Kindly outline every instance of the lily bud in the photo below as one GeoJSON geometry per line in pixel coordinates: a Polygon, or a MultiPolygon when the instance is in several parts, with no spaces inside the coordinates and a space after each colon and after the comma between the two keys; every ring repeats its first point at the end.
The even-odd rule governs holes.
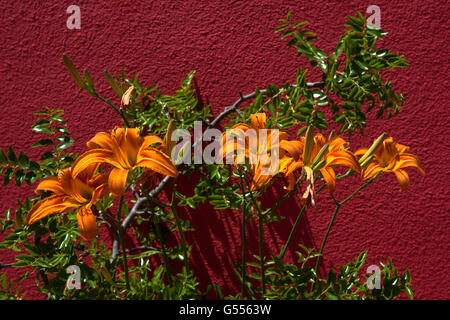
{"type": "Polygon", "coordinates": [[[368,157],[372,156],[377,150],[383,142],[385,140],[386,134],[387,133],[384,133],[378,137],[364,155],[359,159],[359,163],[362,165],[368,157]]]}
{"type": "Polygon", "coordinates": [[[319,153],[316,156],[312,162],[311,168],[312,167],[314,169],[316,165],[320,162],[324,155],[328,152],[329,144],[327,143],[320,149],[319,153]]]}
{"type": "Polygon", "coordinates": [[[114,92],[115,92],[118,97],[121,97],[122,95],[122,90],[121,90],[116,82],[109,72],[106,70],[105,69],[104,73],[107,81],[111,87],[114,92]]]}
{"type": "Polygon", "coordinates": [[[86,89],[86,84],[84,80],[80,75],[70,59],[66,54],[63,54],[63,60],[65,65],[75,82],[80,88],[85,89],[86,89]]]}
{"type": "Polygon", "coordinates": [[[329,135],[328,140],[329,141],[331,141],[336,135],[334,130],[332,130],[329,135]]]}
{"type": "Polygon", "coordinates": [[[312,151],[314,143],[314,127],[310,126],[309,125],[305,135],[305,143],[303,151],[303,162],[306,166],[310,163],[312,151]]]}
{"type": "Polygon", "coordinates": [[[122,96],[121,104],[120,109],[122,109],[128,107],[130,102],[131,96],[135,89],[135,87],[134,86],[130,86],[127,90],[122,96]]]}
{"type": "Polygon", "coordinates": [[[361,168],[364,168],[373,161],[374,157],[374,155],[370,155],[369,157],[364,160],[364,161],[360,163],[361,168]]]}
{"type": "Polygon", "coordinates": [[[314,172],[324,167],[326,163],[326,159],[323,159],[313,166],[312,165],[312,169],[314,172]]]}
{"type": "Polygon", "coordinates": [[[171,119],[168,125],[167,131],[165,136],[164,139],[164,143],[166,147],[166,154],[169,156],[171,156],[172,151],[176,144],[176,141],[172,141],[172,135],[173,133],[176,129],[176,124],[175,120],[171,119]]]}

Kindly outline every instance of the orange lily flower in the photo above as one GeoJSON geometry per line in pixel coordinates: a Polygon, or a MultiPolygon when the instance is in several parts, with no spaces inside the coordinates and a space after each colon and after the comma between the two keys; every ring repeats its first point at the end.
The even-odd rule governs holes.
{"type": "MultiPolygon", "coordinates": [[[[169,123],[164,140],[156,141],[156,143],[160,143],[155,147],[165,153],[167,156],[171,157],[172,150],[176,146],[176,142],[171,140],[172,134],[176,129],[176,122],[172,119],[169,123]]],[[[149,188],[154,187],[157,181],[156,172],[148,168],[144,168],[142,177],[141,181],[144,183],[147,182],[149,188]]]]}
{"type": "MultiPolygon", "coordinates": [[[[391,137],[385,139],[378,149],[374,153],[374,160],[366,166],[362,171],[362,177],[364,181],[372,177],[379,172],[394,172],[400,185],[400,190],[403,191],[407,189],[410,181],[407,172],[401,169],[408,167],[416,167],[422,175],[426,174],[420,165],[420,160],[414,155],[409,153],[409,147],[394,142],[393,138],[391,137]]],[[[364,154],[369,150],[366,147],[358,150],[355,154],[359,155],[364,154]]]]}
{"type": "Polygon", "coordinates": [[[26,218],[25,223],[29,225],[51,214],[60,213],[72,208],[77,209],[77,220],[80,233],[84,239],[89,240],[93,238],[97,233],[97,227],[94,215],[91,210],[91,206],[95,204],[101,197],[109,192],[107,186],[107,176],[100,174],[94,174],[99,166],[94,164],[87,167],[84,171],[80,172],[76,178],[73,178],[71,168],[60,170],[57,177],[50,177],[43,180],[35,190],[36,194],[40,194],[44,191],[50,191],[54,194],[50,196],[38,201],[31,209],[26,218]]]}
{"type": "Polygon", "coordinates": [[[273,154],[280,144],[275,142],[277,138],[280,141],[287,139],[287,134],[283,132],[279,132],[275,130],[266,129],[266,113],[251,114],[251,125],[240,123],[233,126],[228,135],[225,131],[223,134],[222,146],[217,158],[226,158],[233,157],[234,165],[241,163],[246,159],[250,160],[251,166],[254,173],[250,188],[252,190],[259,190],[273,178],[280,171],[274,172],[271,169],[271,163],[267,161],[269,156],[278,156],[273,154]],[[255,130],[256,140],[253,146],[251,139],[246,133],[251,129],[255,130]],[[233,135],[238,137],[237,142],[233,135]],[[261,133],[260,130],[266,130],[261,133]],[[237,155],[233,154],[237,151],[237,155]]]}
{"type": "Polygon", "coordinates": [[[75,177],[88,166],[94,163],[107,163],[114,167],[110,172],[108,184],[110,191],[117,195],[122,195],[125,191],[126,184],[128,173],[138,167],[148,168],[155,172],[172,177],[176,177],[178,172],[170,157],[158,149],[149,146],[156,143],[163,143],[162,139],[152,135],[140,137],[140,128],[119,128],[115,127],[110,134],[103,132],[97,133],[91,140],[87,142],[87,146],[91,149],[79,157],[74,163],[72,173],[75,177]]]}
{"type": "Polygon", "coordinates": [[[337,135],[327,141],[323,135],[319,133],[314,136],[310,158],[308,163],[303,163],[303,150],[305,146],[305,138],[303,135],[300,140],[288,141],[280,141],[280,148],[284,151],[281,162],[283,167],[282,171],[288,179],[289,182],[287,190],[293,190],[295,183],[295,179],[293,173],[297,168],[306,167],[311,167],[314,159],[316,164],[324,160],[324,164],[319,170],[323,177],[330,193],[334,192],[335,186],[335,172],[333,168],[336,165],[344,165],[360,173],[360,166],[353,153],[348,150],[348,143],[337,135]],[[328,142],[328,151],[322,152],[322,155],[319,154],[328,142]],[[319,156],[320,160],[315,158],[319,156]]]}

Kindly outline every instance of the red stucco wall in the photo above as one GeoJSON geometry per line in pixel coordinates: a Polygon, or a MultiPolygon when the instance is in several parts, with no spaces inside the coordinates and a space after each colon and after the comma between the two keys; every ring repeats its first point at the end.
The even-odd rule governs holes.
{"type": "MultiPolygon", "coordinates": [[[[10,143],[38,158],[38,151],[29,149],[33,139],[30,127],[34,120],[33,113],[44,106],[61,107],[65,110],[69,128],[76,142],[70,150],[81,153],[86,141],[97,131],[109,130],[120,121],[108,107],[80,90],[71,79],[62,62],[61,55],[65,51],[78,67],[88,68],[103,95],[113,96],[105,84],[103,69],[116,72],[126,69],[131,74],[139,73],[142,81],[148,85],[157,83],[164,92],[171,93],[190,70],[197,69],[197,81],[202,97],[210,102],[216,114],[238,98],[238,92],[249,93],[266,84],[293,81],[299,61],[294,50],[286,47],[274,30],[278,25],[277,20],[293,9],[294,20],[309,20],[311,29],[319,35],[318,44],[329,52],[342,30],[346,15],[365,10],[369,5],[376,4],[381,8],[381,27],[391,32],[381,44],[406,56],[412,66],[388,74],[394,85],[407,99],[403,112],[392,121],[371,120],[365,137],[352,140],[353,148],[367,145],[384,130],[399,142],[411,146],[411,151],[419,156],[427,175],[423,177],[414,169],[410,169],[411,187],[401,194],[394,174],[384,175],[341,210],[331,234],[325,251],[324,270],[348,261],[364,249],[369,249],[369,264],[385,261],[389,255],[401,271],[410,267],[417,299],[449,298],[449,226],[448,181],[449,131],[448,86],[449,28],[448,19],[449,3],[444,1],[310,1],[178,1],[8,1],[2,0],[0,12],[0,73],[1,77],[0,112],[0,145],[4,150],[10,143]],[[66,7],[76,3],[81,9],[81,30],[69,30],[66,26],[66,7]]],[[[230,261],[240,259],[240,246],[234,239],[239,237],[239,215],[228,212],[214,212],[202,206],[198,211],[183,214],[185,218],[190,218],[199,233],[189,234],[188,239],[193,245],[194,266],[202,278],[220,282],[228,291],[236,287],[230,261]]],[[[319,247],[332,213],[330,198],[323,193],[319,209],[308,212],[295,240],[319,247]]],[[[298,210],[297,204],[291,200],[278,211],[288,217],[283,222],[265,228],[270,250],[277,250],[286,238],[298,210]]],[[[15,205],[15,199],[24,192],[31,194],[33,187],[16,188],[12,184],[0,192],[0,213],[15,205]]],[[[351,180],[350,184],[337,186],[337,196],[342,198],[358,180],[351,180]]],[[[42,298],[33,290],[34,281],[24,283],[30,298],[42,298]]],[[[12,255],[1,251],[0,262],[12,262],[12,255]]],[[[249,233],[255,235],[251,249],[256,253],[256,228],[250,225],[249,233]]],[[[9,272],[11,279],[19,276],[9,272]]]]}

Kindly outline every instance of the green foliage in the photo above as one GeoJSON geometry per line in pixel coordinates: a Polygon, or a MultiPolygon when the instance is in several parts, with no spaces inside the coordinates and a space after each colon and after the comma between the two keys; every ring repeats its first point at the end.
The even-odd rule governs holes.
{"type": "MultiPolygon", "coordinates": [[[[328,55],[313,45],[317,35],[303,28],[308,22],[291,23],[291,13],[284,19],[279,20],[283,23],[276,31],[282,33],[281,37],[290,39],[286,45],[296,47],[299,56],[304,55],[313,67],[319,66],[323,74],[322,90],[308,87],[305,81],[306,70],[298,69],[296,80],[297,89],[286,92],[286,97],[293,107],[292,116],[301,123],[310,124],[319,129],[327,129],[329,120],[333,120],[341,126],[340,132],[347,132],[351,134],[358,129],[363,133],[366,123],[367,114],[377,105],[378,110],[376,115],[377,119],[387,112],[389,118],[399,112],[405,100],[402,95],[395,92],[390,81],[386,81],[381,77],[380,72],[399,67],[407,67],[408,64],[404,57],[391,52],[387,49],[379,49],[375,47],[376,40],[381,39],[386,35],[387,31],[368,28],[365,17],[360,13],[355,17],[347,15],[346,29],[335,46],[335,51],[328,55]],[[327,120],[321,107],[326,107],[331,111],[332,118],[327,120]]],[[[272,110],[277,109],[283,110],[283,102],[274,99],[272,110]]],[[[284,126],[277,124],[280,129],[284,126]]],[[[269,92],[268,97],[273,97],[269,92]]]]}
{"type": "Polygon", "coordinates": [[[73,140],[68,132],[66,123],[62,117],[64,112],[58,109],[44,108],[46,109],[36,112],[35,115],[43,116],[32,125],[32,130],[37,133],[46,135],[46,138],[40,140],[32,144],[31,148],[42,147],[51,147],[53,150],[43,153],[40,161],[32,161],[22,150],[18,153],[14,151],[12,146],[9,146],[6,153],[0,149],[0,174],[3,174],[3,185],[6,186],[13,178],[19,187],[24,181],[29,185],[33,184],[37,179],[48,177],[56,174],[58,170],[70,166],[74,161],[72,153],[65,153],[65,149],[69,148],[72,144],[73,140]]]}
{"type": "MultiPolygon", "coordinates": [[[[364,266],[368,251],[361,252],[353,261],[339,267],[339,273],[332,268],[325,279],[319,278],[311,264],[320,254],[313,249],[300,245],[301,251],[295,251],[298,258],[297,264],[286,264],[274,255],[272,260],[265,263],[265,271],[267,287],[264,297],[271,300],[393,300],[405,292],[412,300],[413,294],[409,269],[399,275],[390,258],[387,263],[380,263],[380,271],[381,287],[370,289],[366,282],[370,274],[364,274],[364,266]]],[[[260,280],[261,276],[259,272],[248,274],[253,279],[260,280]]],[[[251,268],[260,270],[260,265],[259,263],[247,263],[251,268]]],[[[255,256],[256,261],[260,257],[255,256]]]]}
{"type": "MultiPolygon", "coordinates": [[[[23,297],[24,299],[26,293],[20,294],[21,290],[21,286],[19,285],[15,290],[14,287],[14,282],[15,281],[11,280],[8,281],[6,272],[4,272],[0,274],[0,300],[23,300],[23,297]]],[[[1,264],[0,267],[1,269],[1,264]]]]}
{"type": "MultiPolygon", "coordinates": [[[[150,195],[161,180],[139,168],[129,173],[127,186],[137,199],[120,198],[119,213],[115,212],[115,194],[104,196],[92,206],[99,229],[105,226],[114,237],[113,249],[108,248],[99,237],[89,242],[81,240],[75,210],[47,216],[28,227],[23,223],[35,202],[49,196],[50,192],[18,201],[17,208],[7,210],[0,222],[0,232],[4,235],[0,250],[12,250],[17,253],[10,267],[15,268],[31,267],[32,271],[24,274],[20,280],[34,276],[38,290],[53,299],[202,299],[215,293],[219,299],[394,299],[405,293],[412,299],[411,278],[408,270],[400,274],[390,260],[381,266],[382,288],[370,290],[366,284],[363,266],[367,255],[364,251],[353,261],[330,271],[324,280],[311,265],[321,254],[300,244],[297,263],[287,264],[280,257],[255,256],[253,261],[234,263],[236,278],[243,282],[244,291],[224,297],[219,285],[211,282],[202,293],[195,272],[189,268],[192,246],[185,242],[184,233],[195,231],[188,220],[184,220],[177,215],[178,206],[194,211],[207,202],[216,210],[242,210],[243,220],[259,220],[262,224],[275,223],[283,219],[273,209],[292,194],[287,193],[278,199],[272,208],[262,208],[260,198],[270,183],[261,190],[251,191],[242,181],[252,173],[249,166],[241,166],[238,172],[223,164],[195,164],[194,154],[188,154],[192,162],[176,165],[180,175],[196,181],[192,192],[184,195],[173,183],[169,199],[150,195]],[[67,285],[67,268],[72,265],[80,266],[82,283],[80,290],[68,290],[67,285]],[[123,240],[123,231],[133,233],[140,247],[123,249],[116,239],[123,240]],[[133,223],[123,227],[123,217],[134,215],[133,223]],[[242,265],[255,271],[243,276],[242,265]],[[144,198],[143,206],[135,207],[144,198]]],[[[251,104],[228,116],[228,127],[240,122],[249,123],[251,114],[267,112],[267,128],[287,129],[297,127],[300,136],[309,125],[324,131],[334,122],[341,126],[341,131],[351,134],[358,129],[363,133],[367,116],[374,107],[378,118],[387,113],[389,117],[399,112],[405,98],[392,89],[392,84],[380,76],[381,71],[409,65],[402,56],[375,47],[375,41],[386,35],[386,31],[367,28],[365,19],[359,12],[356,17],[348,16],[346,29],[330,55],[315,46],[316,34],[305,29],[306,22],[292,23],[290,12],[276,31],[314,68],[319,68],[324,76],[316,82],[307,82],[308,69],[298,67],[294,83],[270,84],[264,89],[256,89],[251,99],[241,97],[240,102],[251,100],[251,104]]],[[[152,134],[162,137],[167,133],[170,121],[174,120],[177,128],[192,131],[195,121],[201,120],[204,127],[210,127],[212,120],[210,106],[202,104],[193,85],[195,72],[191,71],[173,94],[164,94],[154,85],[146,86],[139,81],[137,76],[115,75],[105,70],[104,75],[115,97],[111,100],[100,96],[88,71],[79,72],[67,55],[63,55],[63,61],[76,84],[95,98],[109,105],[121,118],[125,127],[140,127],[143,135],[152,134]],[[119,107],[112,101],[117,98],[122,99],[119,107]],[[129,100],[125,104],[123,95],[127,92],[129,100]]],[[[66,152],[73,142],[60,109],[46,108],[34,114],[40,116],[31,127],[41,138],[30,146],[43,151],[39,161],[33,161],[22,151],[16,152],[12,146],[0,151],[0,169],[5,187],[13,179],[19,187],[24,181],[30,185],[39,179],[57,175],[59,170],[70,167],[77,155],[66,152]]],[[[23,299],[20,286],[13,290],[14,285],[3,272],[0,276],[0,299],[23,299]]]]}
{"type": "Polygon", "coordinates": [[[12,146],[9,146],[7,153],[0,149],[0,174],[3,174],[3,184],[4,186],[8,185],[10,181],[14,178],[14,179],[18,187],[21,185],[24,180],[29,186],[38,178],[38,174],[40,174],[40,164],[34,161],[30,161],[29,157],[22,151],[17,155],[12,146]]]}

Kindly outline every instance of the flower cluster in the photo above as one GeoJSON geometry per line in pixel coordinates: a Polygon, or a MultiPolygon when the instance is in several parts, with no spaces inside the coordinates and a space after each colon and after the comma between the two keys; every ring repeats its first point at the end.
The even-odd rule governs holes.
{"type": "MultiPolygon", "coordinates": [[[[217,158],[232,158],[234,166],[247,161],[253,174],[250,190],[260,190],[270,182],[276,175],[284,175],[288,181],[287,190],[293,191],[304,177],[306,185],[300,199],[301,203],[316,207],[314,176],[320,174],[324,181],[329,192],[333,193],[336,183],[335,166],[345,166],[360,174],[364,180],[370,179],[380,172],[395,172],[403,191],[409,186],[409,178],[403,168],[410,166],[416,167],[424,174],[417,157],[409,153],[409,148],[394,142],[392,138],[377,139],[371,148],[362,148],[354,153],[350,151],[348,142],[333,133],[327,139],[320,133],[314,134],[314,129],[309,127],[305,135],[290,141],[286,133],[266,128],[266,113],[251,114],[251,124],[238,123],[223,135],[217,158]],[[254,144],[249,143],[250,137],[250,129],[254,130],[254,144]],[[301,171],[300,177],[296,182],[294,174],[297,171],[301,171]],[[276,163],[268,161],[269,156],[276,159],[276,163]]],[[[170,139],[176,124],[171,120],[164,140],[154,135],[140,136],[140,128],[114,128],[111,133],[99,132],[86,144],[90,150],[81,155],[74,163],[72,167],[60,171],[57,177],[51,177],[44,180],[37,186],[36,194],[48,191],[53,194],[37,202],[30,211],[25,221],[29,225],[53,213],[61,213],[71,208],[78,208],[77,217],[80,233],[84,239],[91,239],[97,234],[96,222],[91,207],[103,196],[109,194],[120,196],[125,193],[129,173],[139,167],[143,168],[145,177],[153,177],[157,174],[173,177],[178,177],[178,171],[170,155],[176,143],[170,139]],[[112,168],[108,173],[98,173],[100,166],[107,164],[112,168]]]]}
{"type": "Polygon", "coordinates": [[[306,185],[305,190],[300,199],[302,203],[315,207],[314,175],[319,172],[331,194],[335,190],[336,181],[335,166],[341,165],[361,174],[363,181],[371,178],[380,172],[394,172],[400,184],[401,190],[405,190],[409,184],[409,178],[407,174],[402,168],[410,166],[418,168],[420,172],[424,174],[418,158],[408,152],[410,148],[394,142],[392,137],[384,139],[384,135],[375,141],[371,148],[361,148],[354,153],[350,151],[348,142],[333,133],[327,139],[320,133],[314,134],[314,127],[309,127],[305,135],[295,140],[289,140],[287,133],[281,132],[277,135],[277,142],[273,144],[274,130],[269,130],[263,141],[259,133],[261,129],[266,129],[266,114],[262,113],[251,114],[251,126],[241,123],[234,125],[230,132],[240,139],[230,139],[230,133],[223,134],[221,151],[218,156],[225,157],[234,156],[234,165],[241,163],[247,158],[250,162],[253,175],[251,190],[257,190],[261,189],[279,174],[283,174],[288,180],[287,190],[293,191],[297,184],[293,173],[301,169],[301,176],[298,182],[305,176],[306,185]],[[263,174],[261,169],[265,167],[263,153],[272,154],[278,149],[278,170],[269,174],[263,174]],[[245,132],[253,128],[257,133],[257,147],[253,149],[245,132]],[[237,155],[233,154],[237,150],[237,155]],[[356,157],[362,155],[360,159],[356,157]]]}
{"type": "Polygon", "coordinates": [[[29,225],[51,214],[63,212],[70,208],[78,208],[77,217],[80,233],[84,239],[92,239],[97,233],[96,223],[91,208],[101,197],[107,194],[121,195],[125,193],[128,174],[135,169],[141,167],[154,173],[159,173],[167,176],[176,177],[178,172],[170,157],[161,149],[165,150],[166,146],[165,142],[157,136],[151,135],[140,137],[140,128],[114,128],[111,133],[101,132],[96,134],[91,140],[87,142],[87,146],[90,150],[81,155],[76,161],[71,168],[60,171],[57,177],[45,178],[38,186],[35,193],[39,194],[45,190],[54,194],[37,202],[30,211],[25,221],[29,225]],[[109,164],[112,168],[107,174],[97,173],[99,167],[104,164],[109,164]],[[152,148],[151,145],[158,145],[152,148]]]}

